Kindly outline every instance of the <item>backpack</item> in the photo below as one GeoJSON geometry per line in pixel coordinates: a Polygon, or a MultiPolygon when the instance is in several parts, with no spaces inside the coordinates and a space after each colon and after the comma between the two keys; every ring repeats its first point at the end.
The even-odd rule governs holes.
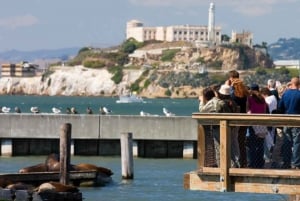
{"type": "Polygon", "coordinates": [[[230,99],[224,99],[223,101],[224,103],[221,111],[219,112],[226,113],[238,113],[239,111],[238,105],[232,100],[230,99]]]}

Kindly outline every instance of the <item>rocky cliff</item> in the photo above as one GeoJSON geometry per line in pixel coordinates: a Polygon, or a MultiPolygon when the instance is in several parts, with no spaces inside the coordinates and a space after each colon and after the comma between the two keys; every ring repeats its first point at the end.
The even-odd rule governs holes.
{"type": "MultiPolygon", "coordinates": [[[[163,51],[166,47],[156,47],[152,43],[151,48],[148,47],[138,50],[140,54],[136,57],[132,56],[130,62],[127,66],[133,66],[136,68],[123,67],[122,74],[123,74],[121,82],[117,84],[112,79],[113,75],[107,69],[110,67],[103,67],[98,69],[90,68],[86,68],[81,65],[75,66],[59,66],[53,67],[47,72],[40,76],[19,78],[15,77],[2,77],[0,80],[0,94],[18,94],[41,95],[48,95],[52,96],[56,95],[69,96],[116,96],[130,90],[133,84],[135,84],[139,94],[145,97],[171,97],[175,98],[192,97],[197,97],[199,88],[209,85],[215,82],[223,82],[226,78],[225,72],[232,69],[244,70],[259,66],[268,67],[272,67],[272,61],[262,52],[250,48],[237,46],[225,47],[205,48],[197,49],[185,46],[176,47],[178,50],[171,61],[162,61],[163,51]],[[199,74],[199,65],[193,65],[198,63],[206,65],[208,71],[218,71],[219,75],[210,76],[206,74],[199,74]],[[145,62],[150,68],[145,68],[145,62]]],[[[171,49],[175,47],[167,47],[171,49]]]]}

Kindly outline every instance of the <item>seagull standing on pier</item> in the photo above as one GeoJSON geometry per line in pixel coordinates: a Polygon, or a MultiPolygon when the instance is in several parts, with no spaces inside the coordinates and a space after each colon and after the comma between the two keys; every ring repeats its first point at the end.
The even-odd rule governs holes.
{"type": "Polygon", "coordinates": [[[105,115],[110,113],[113,112],[105,107],[100,107],[100,110],[99,110],[102,115],[105,115]]]}
{"type": "Polygon", "coordinates": [[[10,107],[3,106],[1,109],[2,112],[5,113],[9,113],[10,111],[10,107]]]}
{"type": "Polygon", "coordinates": [[[86,113],[89,114],[93,114],[93,112],[91,108],[91,107],[88,106],[86,110],[86,113]]]}
{"type": "Polygon", "coordinates": [[[40,111],[38,107],[36,106],[32,107],[31,106],[30,111],[33,113],[39,113],[40,111]]]}
{"type": "Polygon", "coordinates": [[[164,112],[165,116],[169,117],[174,116],[176,115],[173,113],[172,113],[165,108],[163,108],[163,114],[164,112]]]}
{"type": "Polygon", "coordinates": [[[16,106],[14,109],[15,113],[21,113],[21,109],[20,108],[16,106]]]}
{"type": "Polygon", "coordinates": [[[140,111],[140,116],[151,116],[151,114],[143,111],[140,111]]]}
{"type": "Polygon", "coordinates": [[[53,107],[52,110],[53,113],[57,114],[61,113],[61,110],[59,108],[53,107]]]}
{"type": "Polygon", "coordinates": [[[71,114],[78,114],[78,113],[75,107],[72,107],[71,110],[71,114]]]}

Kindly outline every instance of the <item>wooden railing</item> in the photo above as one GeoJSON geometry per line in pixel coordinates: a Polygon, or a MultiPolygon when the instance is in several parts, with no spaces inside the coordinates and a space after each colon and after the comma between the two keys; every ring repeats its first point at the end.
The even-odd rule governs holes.
{"type": "Polygon", "coordinates": [[[189,172],[184,175],[184,188],[192,190],[220,191],[265,193],[276,193],[292,195],[300,194],[300,170],[290,169],[261,169],[239,168],[231,168],[231,149],[230,126],[240,126],[263,125],[278,127],[286,126],[291,127],[300,127],[300,115],[289,115],[249,114],[201,113],[193,113],[192,118],[197,119],[198,123],[198,146],[197,150],[198,154],[198,166],[196,171],[189,172]],[[205,155],[205,134],[202,125],[220,125],[220,164],[218,168],[204,167],[205,155]]]}

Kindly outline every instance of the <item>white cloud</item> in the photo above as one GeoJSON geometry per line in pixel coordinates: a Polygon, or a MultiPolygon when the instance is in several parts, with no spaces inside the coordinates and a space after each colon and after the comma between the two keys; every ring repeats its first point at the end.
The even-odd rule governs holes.
{"type": "MultiPolygon", "coordinates": [[[[286,1],[278,0],[214,0],[210,1],[213,2],[218,6],[224,6],[231,7],[233,11],[239,13],[243,15],[252,16],[261,16],[269,13],[273,10],[276,5],[281,4],[289,4],[297,2],[299,0],[284,0],[286,1]]],[[[162,6],[185,7],[191,7],[198,6],[209,5],[209,1],[205,0],[149,0],[129,0],[130,3],[134,5],[143,6],[158,6],[156,7],[162,6]]]]}
{"type": "Polygon", "coordinates": [[[0,19],[0,27],[8,28],[13,29],[15,29],[19,27],[24,27],[31,26],[38,23],[38,19],[34,16],[30,15],[26,15],[22,16],[15,16],[8,18],[4,18],[0,19]]]}

